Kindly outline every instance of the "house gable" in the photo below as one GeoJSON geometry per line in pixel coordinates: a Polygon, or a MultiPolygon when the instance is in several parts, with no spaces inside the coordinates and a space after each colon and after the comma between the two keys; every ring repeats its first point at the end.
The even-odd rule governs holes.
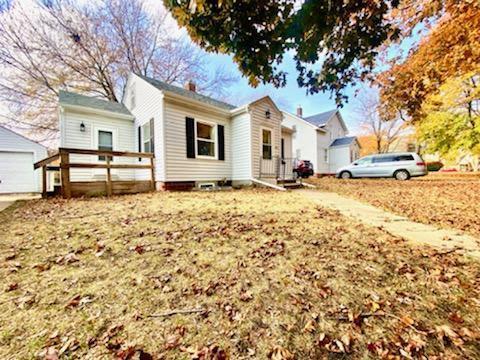
{"type": "Polygon", "coordinates": [[[248,109],[250,114],[251,128],[252,177],[260,177],[260,170],[262,154],[262,130],[271,131],[271,145],[272,159],[280,156],[281,138],[281,126],[283,115],[270,97],[266,96],[253,102],[248,105],[248,109]]]}
{"type": "Polygon", "coordinates": [[[46,147],[30,139],[7,128],[0,125],[0,150],[4,151],[7,150],[14,150],[12,151],[21,150],[26,150],[38,153],[40,154],[40,157],[46,155],[47,149],[46,147]]]}

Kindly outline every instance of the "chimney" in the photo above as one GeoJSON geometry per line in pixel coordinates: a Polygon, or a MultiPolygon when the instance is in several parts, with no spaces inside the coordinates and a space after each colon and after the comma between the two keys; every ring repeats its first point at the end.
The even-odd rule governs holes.
{"type": "Polygon", "coordinates": [[[194,92],[196,92],[196,84],[192,81],[190,80],[186,83],[185,84],[184,88],[187,90],[194,92]]]}
{"type": "Polygon", "coordinates": [[[299,117],[303,117],[303,110],[301,106],[299,105],[296,110],[296,115],[299,117]]]}

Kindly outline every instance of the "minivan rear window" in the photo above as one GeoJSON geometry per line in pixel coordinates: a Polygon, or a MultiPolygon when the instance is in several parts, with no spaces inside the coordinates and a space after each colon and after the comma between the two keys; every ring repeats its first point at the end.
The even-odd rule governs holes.
{"type": "Polygon", "coordinates": [[[395,161],[395,157],[393,156],[383,156],[379,157],[374,157],[373,160],[374,163],[382,163],[395,161]]]}
{"type": "Polygon", "coordinates": [[[373,160],[374,163],[396,162],[399,161],[413,161],[414,159],[413,155],[408,154],[404,154],[402,155],[393,155],[389,156],[389,155],[374,157],[373,160]]]}

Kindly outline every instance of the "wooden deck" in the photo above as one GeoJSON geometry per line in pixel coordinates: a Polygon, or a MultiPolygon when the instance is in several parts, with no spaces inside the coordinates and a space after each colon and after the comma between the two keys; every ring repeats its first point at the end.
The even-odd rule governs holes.
{"type": "Polygon", "coordinates": [[[61,195],[65,198],[88,196],[105,195],[110,196],[120,194],[146,192],[155,190],[155,180],[154,157],[152,153],[125,152],[113,151],[104,151],[87,149],[60,148],[59,152],[34,164],[34,169],[42,168],[42,197],[48,196],[47,187],[47,171],[60,171],[61,185],[61,195]],[[70,178],[70,168],[96,168],[105,169],[106,181],[98,181],[72,182],[70,178]],[[150,170],[150,180],[143,181],[131,180],[112,180],[111,169],[146,169],[150,170]],[[70,154],[79,154],[86,155],[105,156],[106,161],[103,163],[70,163],[70,154]],[[113,157],[146,158],[150,158],[150,164],[122,164],[112,163],[113,157]],[[60,159],[60,166],[52,166],[49,164],[60,159]]]}

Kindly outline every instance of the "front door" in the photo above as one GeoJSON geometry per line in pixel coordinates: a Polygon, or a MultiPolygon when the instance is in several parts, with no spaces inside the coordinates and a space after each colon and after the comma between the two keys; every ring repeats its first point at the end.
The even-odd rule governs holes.
{"type": "MultiPolygon", "coordinates": [[[[95,147],[99,150],[113,151],[115,148],[115,138],[116,132],[114,129],[106,128],[95,128],[95,147]]],[[[106,177],[107,171],[105,168],[93,168],[95,178],[96,177],[106,177]]],[[[107,161],[107,156],[100,155],[95,157],[95,162],[102,164],[105,164],[107,161]]],[[[115,162],[115,158],[109,157],[110,162],[115,162]]],[[[118,172],[115,170],[111,170],[112,175],[118,172]]]]}
{"type": "Polygon", "coordinates": [[[272,129],[268,128],[261,128],[260,133],[260,142],[261,146],[260,153],[260,177],[275,177],[277,173],[276,165],[274,160],[273,153],[273,133],[272,129]]]}

